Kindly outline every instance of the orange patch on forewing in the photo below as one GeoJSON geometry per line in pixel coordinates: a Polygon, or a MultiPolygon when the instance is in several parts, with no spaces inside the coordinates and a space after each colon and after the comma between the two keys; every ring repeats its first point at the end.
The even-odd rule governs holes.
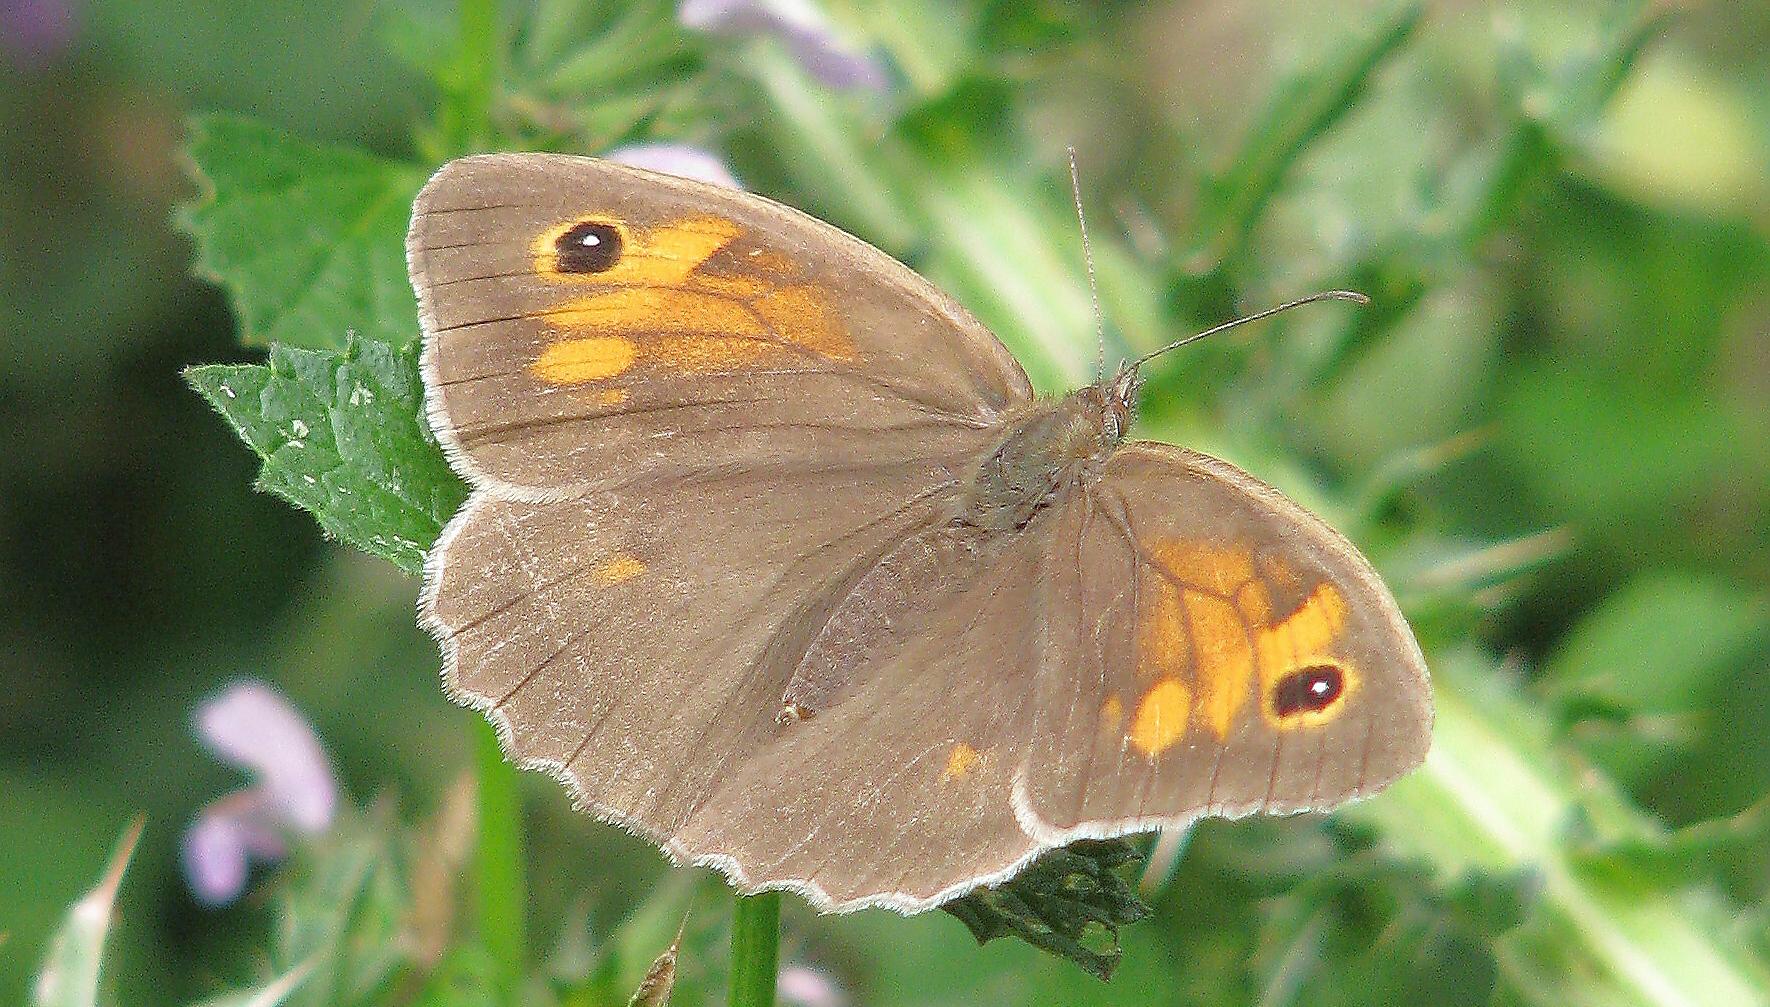
{"type": "Polygon", "coordinates": [[[1233,545],[1224,545],[1192,539],[1158,538],[1150,546],[1151,555],[1179,581],[1225,598],[1233,597],[1238,589],[1253,576],[1252,556],[1247,548],[1233,545]]]}
{"type": "Polygon", "coordinates": [[[1254,677],[1254,654],[1240,615],[1232,603],[1210,594],[1188,590],[1184,596],[1197,663],[1195,674],[1198,712],[1203,723],[1219,738],[1225,737],[1248,696],[1254,677]]]}
{"type": "Polygon", "coordinates": [[[648,353],[661,365],[691,372],[701,372],[740,369],[770,356],[787,354],[788,350],[772,340],[754,338],[713,336],[663,337],[648,345],[648,353]]]}
{"type": "Polygon", "coordinates": [[[846,334],[840,319],[830,307],[823,291],[810,286],[798,285],[780,288],[754,301],[753,307],[762,320],[779,336],[824,356],[839,359],[851,359],[856,349],[846,334]]]}
{"type": "Polygon", "coordinates": [[[1192,703],[1192,695],[1186,685],[1176,679],[1168,678],[1156,683],[1142,697],[1135,712],[1127,738],[1131,745],[1152,758],[1180,741],[1186,735],[1192,703]]]}
{"type": "Polygon", "coordinates": [[[611,336],[593,336],[584,338],[566,339],[548,346],[530,366],[530,371],[542,381],[556,385],[577,384],[606,379],[623,373],[632,367],[638,356],[638,347],[632,340],[611,336]]]}
{"type": "Polygon", "coordinates": [[[645,564],[637,558],[625,553],[618,553],[598,565],[592,572],[593,579],[601,586],[610,586],[628,581],[642,574],[647,568],[645,564]]]}
{"type": "Polygon", "coordinates": [[[1138,672],[1141,678],[1152,679],[1177,674],[1187,666],[1189,655],[1184,611],[1181,601],[1180,589],[1166,578],[1158,576],[1147,579],[1144,611],[1140,617],[1138,672]]]}
{"type": "Polygon", "coordinates": [[[563,333],[638,334],[667,332],[673,334],[729,334],[762,337],[768,333],[756,315],[739,302],[713,294],[663,287],[630,287],[574,300],[545,315],[550,328],[563,333]]]}
{"type": "Polygon", "coordinates": [[[1259,660],[1262,696],[1270,696],[1279,681],[1291,673],[1315,664],[1333,664],[1341,670],[1343,682],[1340,700],[1325,710],[1292,718],[1282,726],[1321,723],[1335,716],[1358,683],[1357,671],[1330,651],[1344,627],[1348,611],[1344,596],[1334,584],[1324,582],[1317,587],[1296,610],[1277,624],[1256,631],[1255,640],[1259,660]]]}
{"type": "Polygon", "coordinates": [[[961,778],[968,774],[982,758],[981,754],[969,744],[960,741],[952,747],[943,775],[943,779],[951,780],[961,778]]]}
{"type": "Polygon", "coordinates": [[[1333,584],[1324,582],[1315,589],[1296,610],[1277,624],[1260,629],[1255,636],[1262,667],[1268,675],[1281,675],[1302,661],[1321,657],[1325,649],[1338,635],[1345,622],[1347,610],[1343,595],[1333,584]]]}

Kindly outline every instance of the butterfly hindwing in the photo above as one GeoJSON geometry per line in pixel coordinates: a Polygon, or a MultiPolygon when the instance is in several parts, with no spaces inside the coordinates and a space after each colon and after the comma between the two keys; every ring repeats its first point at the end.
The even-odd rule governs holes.
{"type": "Polygon", "coordinates": [[[1374,792],[1421,761],[1427,748],[1432,718],[1423,658],[1386,588],[1348,542],[1301,508],[1229,464],[1164,444],[1133,442],[1115,452],[1098,481],[1069,495],[1058,514],[1044,610],[1050,641],[1037,699],[1038,722],[1015,792],[1021,823],[1046,844],[1180,824],[1200,816],[1314,810],[1374,792]]]}

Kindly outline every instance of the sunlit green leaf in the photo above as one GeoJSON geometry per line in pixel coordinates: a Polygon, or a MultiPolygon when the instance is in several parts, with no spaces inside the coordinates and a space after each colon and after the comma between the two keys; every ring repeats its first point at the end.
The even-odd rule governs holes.
{"type": "Polygon", "coordinates": [[[277,343],[314,348],[343,348],[348,334],[401,346],[418,335],[415,299],[406,276],[403,240],[413,200],[427,173],[415,167],[381,160],[357,151],[309,144],[247,119],[216,115],[192,120],[188,152],[204,190],[202,198],[184,208],[180,220],[197,243],[196,270],[226,288],[237,314],[241,341],[258,346],[277,343]]]}
{"type": "Polygon", "coordinates": [[[352,338],[341,352],[275,346],[264,365],[210,365],[187,370],[187,381],[212,404],[264,461],[258,486],[310,511],[330,534],[414,572],[422,569],[425,553],[465,495],[465,487],[448,466],[425,423],[415,343],[400,349],[385,343],[352,338]]]}

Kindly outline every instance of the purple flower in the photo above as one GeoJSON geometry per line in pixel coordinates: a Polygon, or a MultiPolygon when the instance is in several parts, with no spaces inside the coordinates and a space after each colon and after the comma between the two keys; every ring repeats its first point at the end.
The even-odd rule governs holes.
{"type": "Polygon", "coordinates": [[[221,759],[248,771],[255,779],[251,786],[227,795],[206,806],[184,836],[183,859],[188,882],[199,900],[215,907],[231,901],[243,890],[250,860],[273,861],[285,855],[287,835],[315,835],[329,828],[338,800],[336,777],[315,732],[281,695],[266,685],[247,681],[235,684],[200,707],[194,721],[200,739],[221,759]]]}
{"type": "Polygon", "coordinates": [[[779,970],[777,977],[777,993],[782,1003],[798,1007],[846,1007],[847,998],[831,977],[822,971],[801,965],[789,965],[779,970]]]}
{"type": "Polygon", "coordinates": [[[0,50],[4,50],[8,61],[20,67],[33,67],[46,62],[68,47],[75,33],[75,17],[72,4],[66,0],[0,0],[0,50]]]}
{"type": "Polygon", "coordinates": [[[770,36],[780,39],[805,70],[824,84],[836,89],[885,91],[889,80],[883,66],[875,59],[843,43],[820,12],[807,0],[682,0],[678,7],[678,20],[687,28],[737,36],[770,36]]]}
{"type": "Polygon", "coordinates": [[[722,160],[712,153],[690,145],[669,143],[641,143],[623,146],[604,154],[607,159],[631,166],[701,181],[734,189],[743,188],[722,160]]]}

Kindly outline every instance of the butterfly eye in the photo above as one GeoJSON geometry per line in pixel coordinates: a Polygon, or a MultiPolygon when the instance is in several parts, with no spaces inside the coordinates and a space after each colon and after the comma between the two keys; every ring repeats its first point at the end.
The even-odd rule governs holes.
{"type": "Polygon", "coordinates": [[[1344,676],[1338,667],[1331,665],[1314,665],[1295,672],[1278,681],[1273,689],[1271,699],[1274,712],[1280,719],[1298,714],[1319,712],[1333,705],[1341,696],[1344,690],[1344,676]]]}
{"type": "Polygon", "coordinates": [[[586,221],[576,225],[560,235],[555,244],[557,270],[566,273],[600,273],[612,268],[620,257],[622,242],[619,231],[609,223],[586,221]]]}

